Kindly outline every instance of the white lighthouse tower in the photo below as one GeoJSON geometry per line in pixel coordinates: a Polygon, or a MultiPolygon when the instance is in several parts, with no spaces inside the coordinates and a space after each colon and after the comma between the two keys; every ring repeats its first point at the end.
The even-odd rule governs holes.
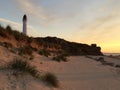
{"type": "Polygon", "coordinates": [[[27,35],[27,16],[25,14],[23,17],[23,34],[27,35]]]}

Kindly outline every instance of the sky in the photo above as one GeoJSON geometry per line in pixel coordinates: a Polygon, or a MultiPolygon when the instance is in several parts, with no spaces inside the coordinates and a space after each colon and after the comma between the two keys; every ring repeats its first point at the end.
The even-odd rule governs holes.
{"type": "Polygon", "coordinates": [[[27,24],[28,22],[28,34],[29,36],[38,37],[44,37],[49,36],[62,38],[66,40],[74,42],[90,44],[95,43],[102,48],[102,52],[109,53],[120,53],[120,0],[0,0],[0,24],[5,27],[7,26],[5,25],[10,25],[13,29],[22,32],[22,18],[24,14],[26,14],[28,19],[27,24]]]}

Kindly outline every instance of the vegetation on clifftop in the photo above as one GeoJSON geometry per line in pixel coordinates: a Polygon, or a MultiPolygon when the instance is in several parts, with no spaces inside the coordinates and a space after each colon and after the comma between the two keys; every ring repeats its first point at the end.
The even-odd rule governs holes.
{"type": "MultiPolygon", "coordinates": [[[[98,48],[96,44],[92,44],[90,47],[90,45],[78,43],[66,41],[66,40],[55,37],[44,37],[46,38],[39,37],[35,38],[27,36],[24,34],[14,30],[11,30],[13,29],[9,26],[8,26],[5,28],[1,26],[0,27],[0,37],[3,38],[7,40],[8,38],[8,40],[11,39],[11,41],[8,42],[12,44],[13,43],[12,40],[14,40],[16,41],[16,45],[12,45],[15,46],[22,48],[28,46],[29,46],[33,49],[35,50],[39,50],[40,55],[41,54],[48,54],[47,51],[49,51],[53,53],[56,53],[60,51],[64,53],[68,53],[70,55],[102,55],[101,50],[101,49],[99,46],[98,48]],[[44,49],[45,51],[45,52],[43,51],[44,49]]],[[[2,41],[0,41],[0,42],[4,42],[2,41]]],[[[45,55],[47,56],[49,55],[45,55]]]]}

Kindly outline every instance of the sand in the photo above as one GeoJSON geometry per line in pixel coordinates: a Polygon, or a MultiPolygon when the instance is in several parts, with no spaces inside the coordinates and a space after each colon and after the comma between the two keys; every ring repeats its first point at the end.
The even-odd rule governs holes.
{"type": "MultiPolygon", "coordinates": [[[[53,61],[49,58],[35,54],[35,56],[34,60],[28,62],[32,63],[30,64],[36,66],[36,68],[40,71],[49,72],[53,73],[58,77],[59,83],[59,87],[57,88],[50,87],[39,80],[36,79],[29,75],[23,75],[16,78],[13,74],[12,76],[12,71],[10,70],[5,70],[1,69],[0,72],[0,90],[120,90],[120,69],[115,67],[102,65],[101,63],[96,61],[92,59],[87,58],[84,56],[72,56],[68,57],[68,62],[57,62],[53,61]]],[[[1,62],[7,63],[9,60],[7,57],[9,56],[10,60],[11,59],[17,55],[15,55],[13,54],[9,52],[10,53],[5,53],[9,51],[6,51],[0,47],[1,51],[0,52],[1,57],[0,58],[1,62]]],[[[104,56],[106,61],[107,60],[110,61],[114,61],[114,63],[120,63],[120,61],[115,59],[106,57],[104,56]]]]}
{"type": "Polygon", "coordinates": [[[55,73],[57,76],[60,82],[60,88],[54,90],[120,90],[120,72],[119,74],[117,73],[116,72],[117,69],[114,68],[109,66],[105,66],[103,65],[99,62],[95,61],[91,59],[89,59],[84,56],[71,56],[73,57],[69,57],[69,61],[67,62],[63,62],[59,63],[55,62],[54,63],[51,61],[47,62],[43,62],[43,65],[38,66],[43,70],[45,69],[46,70],[55,73]]]}

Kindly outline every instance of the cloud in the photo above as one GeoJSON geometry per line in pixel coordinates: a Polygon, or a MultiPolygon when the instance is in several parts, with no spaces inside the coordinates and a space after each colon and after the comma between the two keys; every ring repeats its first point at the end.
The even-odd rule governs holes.
{"type": "Polygon", "coordinates": [[[22,31],[20,29],[22,26],[22,24],[9,20],[8,19],[0,18],[0,21],[5,24],[11,25],[14,29],[19,29],[17,30],[22,31]]]}
{"type": "Polygon", "coordinates": [[[74,39],[76,39],[76,41],[87,43],[96,43],[100,44],[102,43],[106,43],[110,42],[109,43],[114,41],[118,42],[118,38],[119,40],[120,38],[118,33],[120,33],[120,28],[119,24],[120,26],[119,16],[115,15],[107,15],[109,16],[105,16],[98,18],[97,18],[94,20],[88,23],[83,24],[85,25],[79,26],[78,27],[75,31],[74,29],[74,31],[72,35],[73,35],[74,39]],[[110,36],[114,36],[114,38],[112,37],[110,36]],[[74,37],[75,36],[77,37],[74,37]]]}
{"type": "MultiPolygon", "coordinates": [[[[12,28],[21,32],[22,32],[22,24],[20,23],[9,20],[8,19],[0,18],[0,22],[6,25],[8,25],[12,26],[12,28]]],[[[28,35],[31,36],[40,36],[40,34],[36,31],[37,30],[32,27],[32,26],[28,25],[28,35]]]]}
{"type": "Polygon", "coordinates": [[[21,9],[26,12],[33,15],[34,17],[34,15],[38,17],[43,20],[47,20],[49,17],[43,9],[43,8],[39,6],[40,7],[37,7],[32,3],[28,0],[23,0],[25,1],[19,0],[17,0],[18,4],[19,4],[21,9]]]}
{"type": "Polygon", "coordinates": [[[44,26],[46,26],[52,22],[52,23],[57,22],[58,23],[62,21],[63,19],[60,17],[56,15],[51,13],[44,8],[40,5],[39,6],[29,0],[23,0],[25,1],[19,0],[14,1],[17,2],[17,3],[24,13],[25,13],[31,16],[32,21],[38,22],[36,23],[38,24],[39,23],[44,26]]]}
{"type": "Polygon", "coordinates": [[[113,22],[120,17],[119,16],[119,15],[114,14],[112,15],[101,16],[97,18],[95,18],[91,21],[87,23],[85,23],[79,28],[86,29],[87,28],[87,29],[91,30],[95,30],[101,27],[101,26],[105,26],[109,23],[113,22]],[[86,27],[86,26],[87,26],[87,27],[86,27]]]}
{"type": "Polygon", "coordinates": [[[5,22],[10,24],[19,25],[21,24],[18,23],[7,19],[1,18],[0,17],[0,21],[5,22]]]}

